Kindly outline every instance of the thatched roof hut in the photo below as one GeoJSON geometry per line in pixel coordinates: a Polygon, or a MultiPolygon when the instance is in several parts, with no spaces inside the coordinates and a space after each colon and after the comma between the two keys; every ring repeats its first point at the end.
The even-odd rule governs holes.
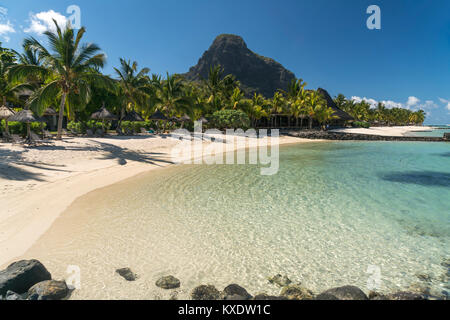
{"type": "Polygon", "coordinates": [[[117,118],[117,117],[106,109],[105,106],[101,106],[103,107],[98,111],[94,113],[91,115],[91,119],[98,120],[116,120],[117,118]]]}
{"type": "Polygon", "coordinates": [[[140,122],[145,120],[138,114],[138,113],[134,111],[129,111],[122,120],[123,121],[140,122]]]}
{"type": "Polygon", "coordinates": [[[21,122],[26,123],[37,122],[41,120],[34,116],[31,110],[23,110],[19,112],[8,118],[8,121],[15,122],[21,122]]]}
{"type": "Polygon", "coordinates": [[[202,124],[207,124],[209,122],[206,118],[202,117],[196,121],[201,121],[202,124]]]}
{"type": "Polygon", "coordinates": [[[153,115],[151,115],[149,119],[154,120],[158,120],[167,121],[168,119],[161,111],[157,110],[156,111],[153,115]]]}
{"type": "Polygon", "coordinates": [[[338,108],[336,104],[326,90],[321,88],[316,89],[323,97],[326,101],[328,107],[333,109],[335,111],[334,114],[335,116],[339,117],[339,120],[346,121],[351,121],[355,120],[354,118],[344,111],[338,108]]]}
{"type": "Polygon", "coordinates": [[[13,110],[8,107],[4,105],[0,107],[0,119],[7,119],[14,115],[16,113],[13,110]]]}
{"type": "Polygon", "coordinates": [[[43,116],[55,116],[59,114],[51,107],[48,108],[44,111],[43,116]]]}
{"type": "Polygon", "coordinates": [[[180,118],[180,121],[184,122],[189,121],[192,119],[187,115],[186,114],[180,118]]]}

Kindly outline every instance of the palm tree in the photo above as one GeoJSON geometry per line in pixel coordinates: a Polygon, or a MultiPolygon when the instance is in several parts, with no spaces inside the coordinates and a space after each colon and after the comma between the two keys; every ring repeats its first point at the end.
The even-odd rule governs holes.
{"type": "MultiPolygon", "coordinates": [[[[275,115],[280,113],[283,112],[283,107],[284,107],[286,103],[283,95],[282,92],[276,91],[278,92],[275,92],[274,96],[271,101],[271,108],[270,113],[271,115],[275,115]]],[[[276,125],[276,116],[272,117],[272,127],[275,127],[276,125]]]]}
{"type": "Polygon", "coordinates": [[[265,108],[267,104],[267,102],[261,94],[257,94],[255,92],[251,100],[249,100],[248,108],[247,109],[247,113],[251,121],[252,126],[255,127],[256,125],[257,120],[259,120],[263,117],[267,117],[268,113],[265,108]]]}
{"type": "MultiPolygon", "coordinates": [[[[13,99],[16,97],[14,96],[15,88],[8,80],[8,76],[7,75],[9,70],[14,64],[13,58],[10,53],[5,51],[1,51],[0,54],[0,95],[2,99],[2,106],[6,106],[8,98],[13,99]]],[[[8,122],[5,118],[5,131],[7,135],[9,135],[8,122]]]]}
{"type": "Polygon", "coordinates": [[[168,116],[187,114],[193,117],[194,115],[192,106],[193,102],[185,93],[185,87],[182,78],[176,75],[169,75],[167,72],[167,79],[163,83],[161,90],[159,90],[159,94],[155,105],[160,107],[160,111],[164,113],[168,116]]]}
{"type": "MultiPolygon", "coordinates": [[[[287,110],[294,116],[299,115],[300,111],[298,103],[299,97],[301,100],[304,96],[304,89],[307,84],[301,79],[293,79],[289,85],[287,90],[286,91],[282,91],[284,94],[286,98],[287,106],[287,110]]],[[[289,126],[291,125],[291,120],[289,116],[288,118],[289,126]]]]}
{"type": "Polygon", "coordinates": [[[132,108],[136,107],[140,109],[145,109],[146,103],[149,96],[153,94],[154,90],[152,88],[150,79],[148,75],[150,68],[144,68],[138,71],[138,64],[135,60],[132,64],[129,59],[127,62],[125,59],[120,58],[120,68],[114,68],[115,71],[119,79],[119,85],[120,89],[119,94],[123,99],[120,109],[120,114],[118,127],[120,131],[122,119],[125,117],[125,112],[128,108],[132,108]]]}
{"type": "Polygon", "coordinates": [[[44,85],[31,96],[28,104],[36,109],[40,115],[58,96],[60,100],[57,139],[62,139],[62,129],[64,112],[67,107],[67,114],[71,114],[71,108],[83,107],[89,102],[91,95],[91,84],[114,90],[113,81],[97,71],[105,65],[105,54],[99,53],[100,49],[96,44],[80,44],[82,38],[86,31],[83,26],[75,35],[74,31],[69,22],[63,31],[54,19],[56,32],[47,31],[43,32],[49,43],[49,49],[43,46],[39,41],[32,37],[25,39],[24,43],[26,47],[36,51],[42,61],[43,65],[21,64],[11,68],[10,81],[26,81],[29,77],[37,76],[44,79],[44,85]]]}
{"type": "Polygon", "coordinates": [[[335,112],[333,109],[327,106],[326,101],[322,100],[320,100],[318,104],[314,107],[314,117],[319,123],[321,127],[321,131],[325,129],[325,124],[331,120],[333,119],[337,119],[339,117],[334,114],[335,112]]]}
{"type": "Polygon", "coordinates": [[[309,126],[308,124],[309,129],[312,129],[312,122],[315,115],[315,111],[317,106],[323,104],[323,99],[322,95],[318,92],[314,90],[310,90],[312,91],[309,91],[305,106],[305,115],[306,113],[309,119],[309,126]]]}

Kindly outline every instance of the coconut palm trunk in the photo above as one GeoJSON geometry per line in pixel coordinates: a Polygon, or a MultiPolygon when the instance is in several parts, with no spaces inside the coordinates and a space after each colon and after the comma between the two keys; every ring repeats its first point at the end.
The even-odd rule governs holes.
{"type": "MultiPolygon", "coordinates": [[[[8,140],[10,136],[9,131],[8,119],[6,117],[5,122],[5,132],[7,136],[7,138],[8,140]]],[[[3,106],[6,106],[6,96],[3,96],[3,106]]]]}
{"type": "Polygon", "coordinates": [[[58,126],[57,140],[62,140],[62,128],[63,124],[64,110],[66,98],[66,94],[65,91],[62,95],[61,100],[59,112],[58,122],[58,126]]]}

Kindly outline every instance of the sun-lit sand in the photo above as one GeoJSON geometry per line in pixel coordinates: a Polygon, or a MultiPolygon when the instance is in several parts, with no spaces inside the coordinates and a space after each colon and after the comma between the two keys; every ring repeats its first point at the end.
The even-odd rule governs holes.
{"type": "Polygon", "coordinates": [[[334,132],[342,132],[346,133],[365,134],[373,135],[390,136],[403,136],[409,132],[413,132],[422,131],[432,130],[432,128],[424,126],[423,127],[417,126],[396,126],[392,127],[371,127],[367,129],[365,128],[347,128],[332,130],[329,131],[334,132]]]}
{"type": "MultiPolygon", "coordinates": [[[[58,216],[77,198],[96,189],[110,185],[152,169],[163,167],[172,163],[171,150],[179,142],[169,137],[153,136],[136,136],[134,137],[83,138],[67,138],[62,141],[52,141],[49,145],[35,148],[25,148],[20,145],[0,143],[0,266],[7,264],[24,253],[52,224],[58,216]]],[[[279,144],[297,143],[308,140],[291,137],[280,137],[279,144]]],[[[212,142],[202,142],[207,145],[212,142]]]]}

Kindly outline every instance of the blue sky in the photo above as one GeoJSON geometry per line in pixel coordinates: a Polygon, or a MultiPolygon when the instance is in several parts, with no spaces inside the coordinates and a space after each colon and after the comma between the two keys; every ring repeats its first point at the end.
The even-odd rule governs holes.
{"type": "Polygon", "coordinates": [[[277,0],[184,0],[145,1],[61,0],[0,0],[0,40],[4,46],[19,50],[24,37],[31,36],[42,38],[39,33],[47,27],[46,21],[51,17],[64,18],[68,5],[78,5],[81,10],[81,24],[87,28],[86,41],[98,43],[108,56],[108,64],[104,72],[112,74],[120,56],[137,61],[141,67],[149,67],[153,73],[183,73],[195,64],[217,35],[223,33],[234,33],[242,36],[250,49],[262,55],[273,58],[307,82],[309,88],[324,87],[334,96],[341,92],[349,98],[365,99],[371,102],[384,101],[389,107],[401,106],[413,109],[424,108],[429,115],[427,123],[450,124],[450,0],[393,0],[387,1],[339,0],[277,0]],[[381,8],[381,30],[369,30],[366,26],[366,8],[373,3],[381,8]]]}

